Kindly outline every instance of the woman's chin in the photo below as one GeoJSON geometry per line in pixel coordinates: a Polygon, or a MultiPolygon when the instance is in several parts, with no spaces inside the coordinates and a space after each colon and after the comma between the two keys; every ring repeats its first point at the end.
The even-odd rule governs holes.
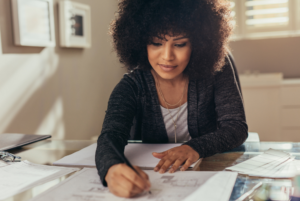
{"type": "Polygon", "coordinates": [[[167,80],[171,80],[175,78],[181,74],[182,73],[177,74],[179,73],[164,72],[159,72],[161,73],[158,73],[161,78],[167,80]]]}
{"type": "Polygon", "coordinates": [[[177,67],[175,67],[171,69],[167,68],[169,69],[164,70],[163,67],[159,67],[157,68],[153,68],[154,71],[163,79],[167,80],[171,80],[181,75],[182,74],[184,69],[182,70],[181,70],[177,67]]]}

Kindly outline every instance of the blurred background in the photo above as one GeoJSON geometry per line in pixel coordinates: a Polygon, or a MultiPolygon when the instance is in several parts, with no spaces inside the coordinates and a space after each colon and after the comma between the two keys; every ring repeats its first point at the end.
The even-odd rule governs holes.
{"type": "MultiPolygon", "coordinates": [[[[83,140],[95,139],[100,133],[110,93],[126,71],[122,67],[112,49],[111,40],[108,34],[108,27],[114,16],[118,4],[118,0],[71,0],[91,7],[91,48],[65,48],[59,46],[59,31],[58,0],[53,1],[56,47],[38,47],[18,46],[14,45],[14,36],[11,0],[0,0],[0,88],[0,133],[51,134],[53,139],[72,139],[83,140]]],[[[258,133],[262,141],[300,141],[300,9],[300,0],[231,0],[231,5],[234,18],[235,32],[231,39],[230,46],[240,77],[249,131],[258,133]]]]}
{"type": "Polygon", "coordinates": [[[249,127],[249,131],[254,131],[258,133],[262,141],[300,141],[300,59],[299,55],[300,51],[300,0],[231,0],[232,12],[235,20],[232,22],[235,26],[235,33],[231,41],[230,46],[239,72],[245,104],[246,116],[249,127]]]}

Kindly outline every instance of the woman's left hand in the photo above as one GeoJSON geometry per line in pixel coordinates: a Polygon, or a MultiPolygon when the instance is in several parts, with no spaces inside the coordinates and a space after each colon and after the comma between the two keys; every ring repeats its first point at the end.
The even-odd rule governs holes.
{"type": "Polygon", "coordinates": [[[163,173],[172,165],[171,169],[168,171],[171,173],[175,172],[179,167],[180,166],[184,163],[185,164],[181,167],[180,171],[185,171],[192,164],[198,160],[200,156],[199,155],[194,149],[187,145],[181,145],[183,146],[175,147],[173,148],[168,150],[161,153],[154,152],[152,153],[154,157],[161,159],[160,161],[154,169],[154,171],[159,171],[159,173],[163,173]]]}

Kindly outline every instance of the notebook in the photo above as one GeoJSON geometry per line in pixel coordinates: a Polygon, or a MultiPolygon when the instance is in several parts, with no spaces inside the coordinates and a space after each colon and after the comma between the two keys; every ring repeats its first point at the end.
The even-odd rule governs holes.
{"type": "Polygon", "coordinates": [[[10,133],[6,133],[4,134],[0,134],[0,151],[4,151],[12,149],[17,148],[36,142],[50,138],[51,138],[51,135],[42,135],[24,134],[10,133]]]}

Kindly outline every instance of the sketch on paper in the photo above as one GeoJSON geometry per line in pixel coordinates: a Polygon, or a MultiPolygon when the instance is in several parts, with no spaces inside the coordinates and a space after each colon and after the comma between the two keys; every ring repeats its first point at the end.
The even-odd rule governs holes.
{"type": "MultiPolygon", "coordinates": [[[[210,179],[218,172],[198,172],[194,171],[180,172],[173,174],[166,173],[162,175],[151,170],[146,170],[151,182],[151,194],[145,192],[131,199],[145,201],[176,201],[183,200],[203,186],[210,179]]],[[[129,200],[127,199],[118,197],[113,195],[109,190],[101,184],[96,168],[84,168],[83,170],[75,174],[63,182],[57,185],[33,199],[31,201],[39,200],[48,201],[57,200],[74,201],[101,201],[105,200],[120,201],[129,200]]],[[[224,172],[223,174],[235,174],[235,173],[224,172]]],[[[234,180],[235,182],[236,174],[235,176],[234,180]]],[[[225,177],[220,178],[224,179],[225,177]]],[[[232,185],[233,187],[234,181],[232,185]]]]}

